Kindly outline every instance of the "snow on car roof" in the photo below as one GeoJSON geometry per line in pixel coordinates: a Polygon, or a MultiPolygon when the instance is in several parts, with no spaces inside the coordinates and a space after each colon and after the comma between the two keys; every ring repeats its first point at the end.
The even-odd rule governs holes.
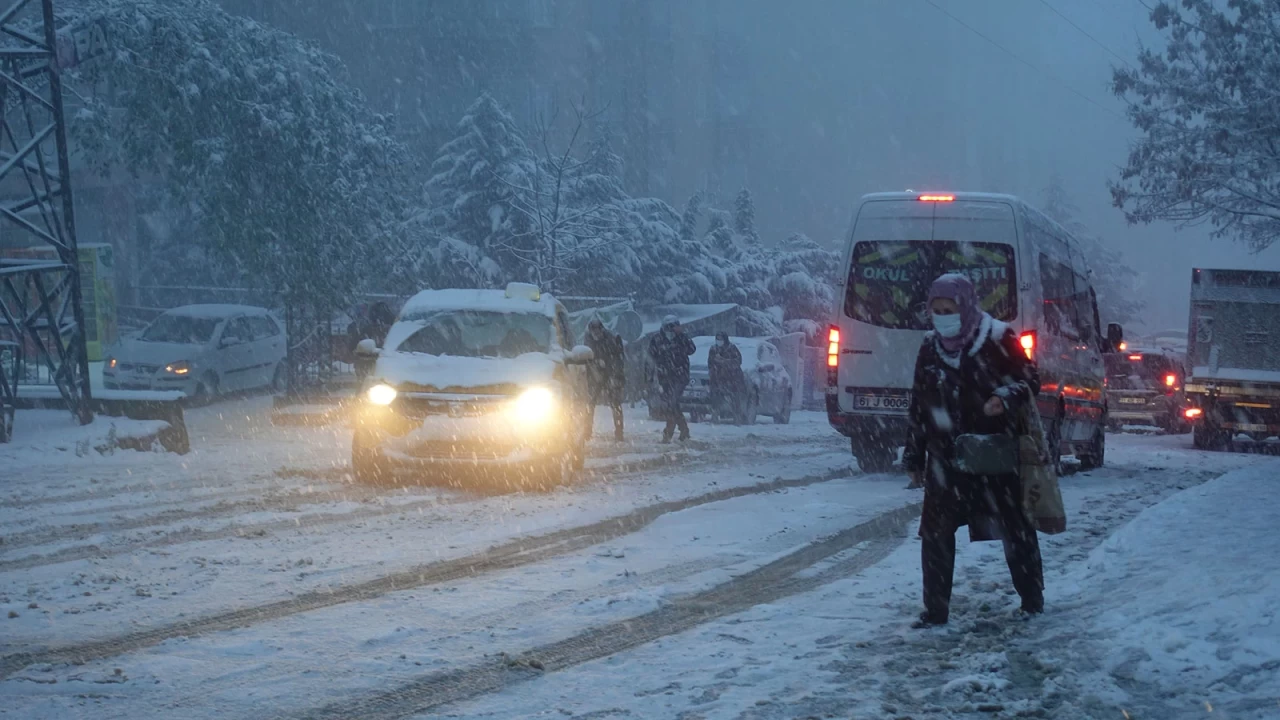
{"type": "Polygon", "coordinates": [[[421,291],[406,302],[400,313],[400,319],[405,319],[431,312],[446,310],[482,310],[509,313],[523,313],[538,312],[550,318],[555,318],[557,303],[552,295],[542,294],[537,301],[522,297],[508,297],[507,291],[498,289],[442,289],[421,291]]]}
{"type": "Polygon", "coordinates": [[[234,304],[195,304],[191,305],[181,306],[166,310],[164,314],[198,318],[225,318],[236,314],[257,315],[269,315],[270,311],[262,307],[234,304]]]}

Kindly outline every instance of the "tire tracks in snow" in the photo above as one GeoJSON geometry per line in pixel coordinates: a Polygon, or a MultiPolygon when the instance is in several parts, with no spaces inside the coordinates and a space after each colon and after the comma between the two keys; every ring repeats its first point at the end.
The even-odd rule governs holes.
{"type": "MultiPolygon", "coordinates": [[[[47,553],[0,560],[0,573],[86,559],[101,559],[137,551],[182,544],[240,537],[247,538],[262,537],[275,531],[305,529],[347,522],[353,522],[402,513],[421,512],[442,506],[470,502],[483,497],[504,493],[466,492],[454,497],[424,499],[418,502],[391,504],[338,513],[313,513],[298,517],[253,524],[231,524],[208,529],[184,527],[146,537],[104,546],[95,543],[74,545],[47,553]]],[[[619,480],[657,468],[678,464],[684,470],[712,464],[733,456],[721,448],[713,448],[709,451],[695,456],[685,452],[669,453],[585,470],[587,478],[579,484],[589,484],[599,473],[620,472],[625,474],[619,480]]],[[[115,523],[81,524],[78,534],[108,534],[114,532],[143,529],[173,521],[165,517],[154,523],[145,523],[142,518],[126,520],[115,523]]],[[[22,537],[54,531],[54,528],[27,531],[2,545],[0,549],[30,547],[59,539],[55,534],[31,541],[23,541],[22,537]]],[[[207,509],[193,511],[176,521],[196,521],[236,515],[207,509]]],[[[833,452],[825,448],[819,451],[794,456],[799,459],[816,457],[833,452]]],[[[444,484],[422,484],[415,487],[457,490],[444,484]]],[[[275,510],[285,511],[292,508],[283,505],[275,510]]]]}
{"type": "MultiPolygon", "coordinates": [[[[301,594],[291,598],[237,609],[105,639],[0,656],[0,681],[31,664],[83,663],[127,653],[181,637],[189,637],[245,627],[340,604],[369,600],[392,593],[520,567],[575,552],[641,530],[664,515],[703,505],[754,495],[817,484],[851,476],[846,467],[819,474],[721,489],[696,496],[656,503],[596,522],[514,539],[477,553],[450,560],[428,563],[361,582],[301,594]]],[[[396,513],[406,511],[406,505],[395,509],[396,513]]]]}
{"type": "Polygon", "coordinates": [[[413,716],[449,704],[505,689],[509,686],[624,651],[766,603],[802,593],[859,572],[885,558],[906,539],[905,525],[919,514],[920,503],[912,503],[807,545],[774,561],[707,590],[674,601],[649,613],[593,628],[560,641],[543,645],[518,655],[503,654],[493,660],[457,670],[430,674],[391,689],[289,716],[309,720],[334,720],[358,717],[364,720],[389,720],[413,716]],[[865,542],[867,547],[816,572],[803,572],[865,542]]]}
{"type": "MultiPolygon", "coordinates": [[[[179,509],[113,521],[44,526],[0,538],[0,550],[5,552],[43,545],[72,537],[82,538],[187,522],[233,517],[246,512],[294,512],[310,498],[317,504],[348,502],[367,503],[387,496],[387,489],[347,484],[330,490],[317,490],[228,502],[218,502],[196,509],[179,509]]],[[[418,512],[440,506],[467,502],[491,493],[468,493],[459,497],[425,499],[417,503],[383,504],[378,507],[340,513],[317,513],[298,518],[246,525],[236,524],[210,529],[181,527],[157,536],[106,547],[95,543],[70,546],[48,553],[0,560],[0,572],[29,569],[46,565],[85,559],[98,559],[156,547],[238,537],[260,537],[270,532],[368,519],[401,512],[418,512]]],[[[701,455],[691,455],[686,452],[668,453],[589,468],[584,472],[589,476],[618,470],[631,475],[676,464],[686,468],[709,464],[731,456],[726,447],[718,446],[701,455]]],[[[413,487],[459,491],[443,483],[425,483],[413,487]]],[[[346,468],[316,471],[324,476],[350,474],[346,468]]],[[[99,493],[88,497],[104,499],[112,495],[99,493]]],[[[827,451],[796,456],[815,457],[827,451]]],[[[155,505],[170,505],[175,503],[167,500],[155,505]]],[[[156,506],[140,505],[133,509],[156,506]]],[[[209,494],[200,499],[213,499],[209,494]]]]}

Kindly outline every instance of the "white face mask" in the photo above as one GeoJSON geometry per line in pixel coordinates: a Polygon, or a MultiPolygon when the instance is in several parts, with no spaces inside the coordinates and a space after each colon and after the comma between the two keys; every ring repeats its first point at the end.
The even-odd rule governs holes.
{"type": "Polygon", "coordinates": [[[962,327],[962,320],[959,314],[944,315],[932,314],[932,323],[935,329],[942,337],[951,338],[955,337],[960,334],[962,327]]]}
{"type": "Polygon", "coordinates": [[[669,340],[674,338],[675,334],[674,330],[667,329],[663,330],[663,335],[669,340]]]}

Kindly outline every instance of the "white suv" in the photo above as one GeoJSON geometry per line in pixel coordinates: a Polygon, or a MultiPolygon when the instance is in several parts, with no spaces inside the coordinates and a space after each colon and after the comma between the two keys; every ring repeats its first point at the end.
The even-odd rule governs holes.
{"type": "Polygon", "coordinates": [[[454,470],[531,470],[535,479],[559,481],[582,467],[586,416],[585,367],[593,355],[586,346],[575,346],[566,310],[553,298],[530,285],[512,284],[504,290],[428,290],[407,301],[380,350],[365,340],[356,352],[377,355],[354,417],[352,464],[357,480],[375,481],[391,477],[395,468],[408,467],[454,470]]]}

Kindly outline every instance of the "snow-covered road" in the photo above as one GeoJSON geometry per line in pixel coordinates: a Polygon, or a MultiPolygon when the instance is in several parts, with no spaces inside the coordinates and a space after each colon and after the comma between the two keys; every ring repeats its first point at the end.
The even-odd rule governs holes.
{"type": "MultiPolygon", "coordinates": [[[[1279,496],[1280,462],[1270,457],[1196,453],[1186,437],[1113,436],[1108,468],[1063,480],[1072,523],[1067,534],[1043,539],[1050,613],[1028,624],[1010,621],[1007,577],[998,545],[961,545],[953,626],[923,633],[905,629],[918,597],[918,554],[912,519],[918,499],[897,476],[859,474],[822,414],[796,413],[791,425],[742,428],[696,425],[690,447],[659,446],[657,425],[629,413],[630,444],[595,443],[587,479],[547,494],[488,494],[428,486],[364,487],[347,477],[347,429],[271,426],[266,400],[250,398],[189,413],[194,452],[184,457],[126,451],[105,457],[29,442],[0,448],[0,462],[15,469],[0,492],[0,678],[0,713],[21,717],[403,717],[437,714],[465,717],[699,717],[912,716],[922,713],[1088,717],[1169,710],[1159,670],[1216,642],[1217,657],[1200,686],[1183,687],[1189,702],[1215,702],[1210,680],[1280,658],[1266,632],[1236,627],[1248,640],[1224,660],[1219,637],[1225,616],[1182,631],[1177,612],[1195,612],[1195,600],[1173,606],[1158,649],[1123,631],[1159,598],[1141,592],[1143,567],[1190,593],[1196,584],[1190,569],[1213,554],[1177,548],[1177,520],[1252,493],[1254,525],[1279,496]],[[1180,561],[1154,562],[1148,542],[1180,561]]],[[[1271,618],[1250,599],[1275,592],[1274,580],[1253,571],[1235,606],[1271,618]]],[[[1231,688],[1240,709],[1270,689],[1242,670],[1231,688]]],[[[1274,566],[1276,539],[1252,538],[1250,555],[1269,551],[1274,566]]]]}

